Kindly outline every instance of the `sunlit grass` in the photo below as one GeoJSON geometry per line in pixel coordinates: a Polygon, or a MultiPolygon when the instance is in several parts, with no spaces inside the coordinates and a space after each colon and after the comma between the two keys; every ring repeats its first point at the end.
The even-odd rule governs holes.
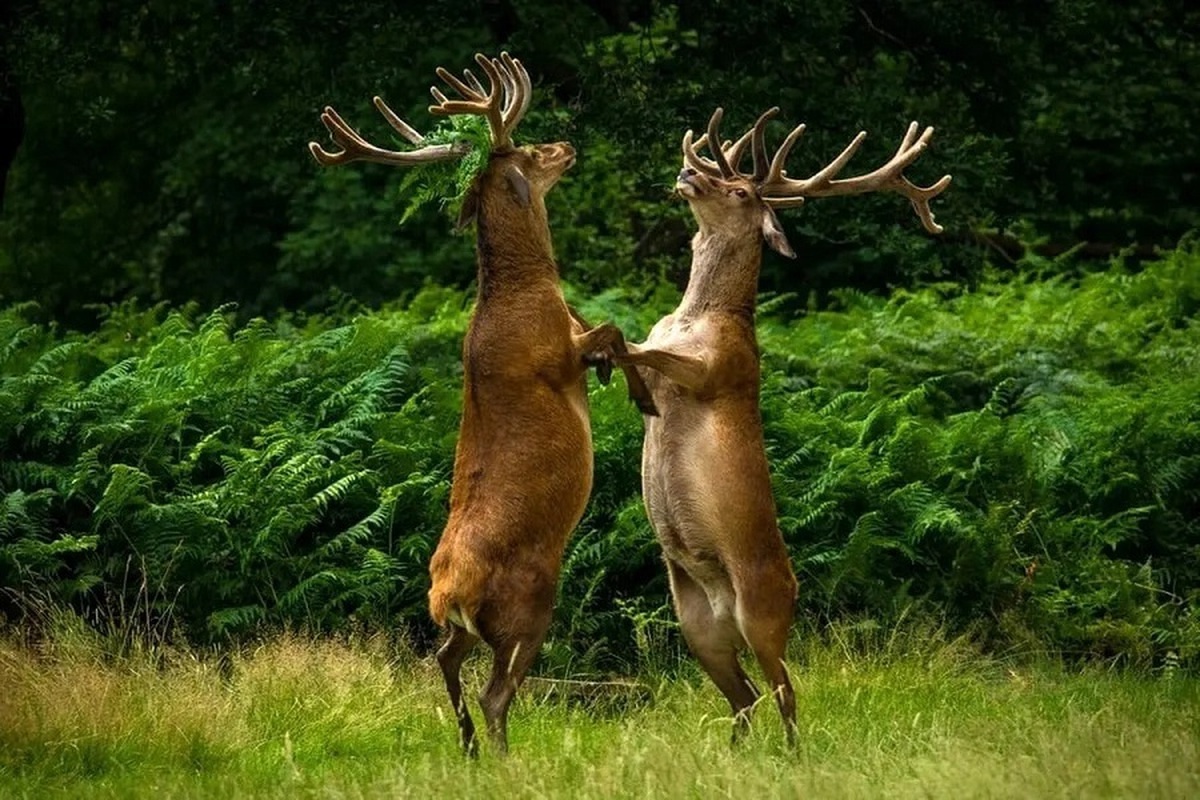
{"type": "MultiPolygon", "coordinates": [[[[968,797],[973,796],[1200,797],[1200,681],[1181,674],[1150,676],[1100,670],[997,662],[932,632],[852,645],[837,637],[802,643],[793,654],[801,733],[796,752],[786,750],[776,710],[764,703],[749,739],[731,750],[726,706],[716,692],[696,674],[643,679],[649,690],[626,703],[576,704],[538,685],[528,685],[511,718],[512,757],[501,759],[487,749],[476,764],[458,755],[453,722],[435,664],[373,638],[324,639],[287,635],[219,657],[160,646],[114,656],[108,641],[73,627],[38,648],[12,642],[0,644],[0,796],[310,797],[968,797]]],[[[477,660],[468,667],[470,686],[477,691],[485,664],[477,660]]]]}

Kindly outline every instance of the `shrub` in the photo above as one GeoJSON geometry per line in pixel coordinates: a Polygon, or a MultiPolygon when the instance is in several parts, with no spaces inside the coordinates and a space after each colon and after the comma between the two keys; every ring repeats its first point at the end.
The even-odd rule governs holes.
{"type": "MultiPolygon", "coordinates": [[[[1043,263],[1027,276],[990,279],[973,290],[944,285],[897,293],[889,301],[844,291],[837,311],[791,311],[796,298],[770,298],[762,304],[763,414],[781,524],[801,580],[801,618],[815,622],[869,616],[884,624],[918,603],[956,631],[971,630],[997,648],[1025,643],[1073,654],[1194,664],[1200,652],[1200,328],[1200,254],[1184,249],[1135,273],[1118,262],[1105,271],[1072,278],[1043,263]]],[[[229,637],[284,623],[330,629],[355,618],[408,629],[420,641],[434,634],[425,615],[426,564],[444,520],[459,410],[459,349],[468,314],[465,294],[427,287],[405,306],[369,313],[231,324],[229,310],[112,308],[96,333],[85,336],[33,323],[37,309],[16,305],[0,315],[0,585],[55,596],[87,612],[114,615],[138,608],[150,622],[170,616],[194,639],[229,637]]],[[[640,424],[619,383],[604,389],[592,382],[597,481],[589,510],[568,548],[548,665],[609,669],[655,655],[646,649],[669,628],[663,570],[639,497],[640,424]]],[[[642,334],[678,297],[662,286],[649,294],[620,289],[578,301],[584,314],[642,334]]]]}

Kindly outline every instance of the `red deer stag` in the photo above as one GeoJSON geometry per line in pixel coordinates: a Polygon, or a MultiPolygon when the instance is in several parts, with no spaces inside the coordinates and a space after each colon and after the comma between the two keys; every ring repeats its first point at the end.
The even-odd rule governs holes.
{"type": "Polygon", "coordinates": [[[948,175],[926,189],[914,186],[901,173],[925,150],[933,128],[918,136],[915,121],[892,159],[875,171],[849,179],[835,179],[866,137],[863,132],[830,164],[806,180],[787,178],[783,164],[805,126],[796,127],[768,162],[763,128],[779,109],[768,110],[738,142],[722,146],[718,131],[722,110],[715,110],[706,135],[693,144],[691,130],[683,138],[684,165],[675,188],[687,200],[700,228],[692,241],[693,254],[689,282],[679,307],[656,324],[645,342],[614,361],[641,366],[660,416],[646,417],[642,470],[645,507],[663,550],[676,612],[689,648],[730,703],[735,717],[734,740],[744,731],[759,693],[738,662],[738,650],[748,647],[758,661],[783,716],[789,744],[795,740],[795,697],[783,658],[793,616],[797,585],[776,519],[759,409],[760,366],[755,331],[755,304],[763,241],[785,256],[794,256],[773,210],[800,205],[806,198],[888,191],[908,196],[927,230],[938,233],[928,202],[951,182],[948,175]],[[754,173],[741,173],[738,166],[748,143],[753,155],[754,173]],[[707,141],[712,160],[697,153],[707,141]]]}
{"type": "MultiPolygon", "coordinates": [[[[432,114],[479,114],[488,120],[491,144],[488,162],[468,194],[459,223],[477,223],[478,298],[463,345],[464,381],[462,417],[456,451],[448,521],[431,561],[430,614],[450,634],[437,656],[457,718],[464,750],[477,753],[475,727],[462,695],[460,668],[465,656],[481,638],[494,650],[491,678],[479,699],[491,738],[501,751],[507,750],[506,723],[509,705],[535,658],[549,626],[566,539],[581,518],[592,487],[593,455],[586,390],[587,365],[606,366],[612,353],[625,351],[621,331],[608,323],[591,329],[563,300],[543,198],[576,159],[568,142],[514,147],[511,134],[526,111],[532,91],[529,75],[519,61],[504,53],[497,59],[475,56],[490,84],[486,89],[468,69],[462,79],[439,67],[436,74],[462,99],[450,99],[434,86],[432,114]]],[[[425,145],[407,153],[384,150],[369,144],[330,107],[320,117],[341,150],[331,154],[312,142],[309,149],[322,165],[362,160],[401,166],[462,157],[464,145],[425,145]]],[[[416,146],[424,140],[377,97],[373,102],[394,129],[416,146]]],[[[626,368],[631,394],[645,413],[655,413],[647,391],[635,369],[626,368]]]]}

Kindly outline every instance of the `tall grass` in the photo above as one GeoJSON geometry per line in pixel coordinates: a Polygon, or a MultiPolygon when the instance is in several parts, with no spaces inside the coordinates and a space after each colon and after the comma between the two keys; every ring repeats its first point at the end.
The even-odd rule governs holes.
{"type": "MultiPolygon", "coordinates": [[[[654,702],[621,706],[575,703],[534,683],[526,685],[511,721],[513,756],[503,760],[487,749],[478,763],[465,762],[456,748],[454,723],[434,664],[372,636],[329,638],[283,635],[220,656],[162,645],[114,656],[111,642],[66,617],[39,647],[10,640],[0,646],[0,792],[4,797],[217,796],[300,797],[970,797],[1188,797],[1200,794],[1200,680],[1170,671],[1156,677],[1093,669],[1072,671],[1050,662],[1020,665],[984,658],[962,641],[949,640],[937,630],[914,627],[902,633],[842,626],[825,637],[804,639],[792,653],[802,731],[796,752],[786,750],[776,712],[764,704],[749,739],[731,750],[727,707],[713,688],[696,675],[644,677],[654,702]]],[[[484,663],[470,662],[467,672],[472,691],[481,686],[484,663]]]]}

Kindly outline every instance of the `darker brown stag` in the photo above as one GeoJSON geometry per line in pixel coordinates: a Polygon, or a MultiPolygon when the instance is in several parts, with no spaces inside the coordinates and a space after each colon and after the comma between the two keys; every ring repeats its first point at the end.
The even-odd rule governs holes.
{"type": "MultiPolygon", "coordinates": [[[[606,366],[613,353],[625,352],[621,331],[609,324],[591,328],[564,302],[543,199],[576,158],[568,142],[514,147],[512,133],[526,111],[533,88],[523,64],[505,53],[497,59],[475,56],[489,83],[487,88],[467,69],[462,80],[441,67],[436,72],[458,99],[451,99],[435,87],[432,114],[478,114],[486,117],[492,139],[488,163],[469,193],[459,223],[475,222],[477,230],[478,297],[463,346],[463,409],[455,459],[448,521],[431,561],[430,614],[450,634],[437,654],[467,753],[477,752],[475,727],[462,694],[460,671],[465,656],[481,638],[494,650],[491,677],[479,700],[490,736],[500,751],[507,748],[506,728],[509,705],[534,660],[549,627],[565,542],[581,517],[592,487],[593,455],[586,390],[588,364],[606,366]]],[[[422,137],[375,97],[375,105],[396,131],[419,148],[408,152],[386,151],[369,144],[329,107],[321,118],[342,151],[330,154],[313,142],[310,149],[322,165],[364,160],[400,166],[463,156],[464,145],[424,145],[422,137]]],[[[645,413],[655,413],[647,391],[635,370],[626,368],[630,392],[645,413]]]]}
{"type": "Polygon", "coordinates": [[[763,242],[784,255],[795,257],[773,210],[801,205],[807,198],[889,191],[908,197],[927,230],[939,233],[928,203],[951,182],[948,175],[926,189],[911,184],[901,173],[926,149],[933,128],[918,135],[914,121],[892,160],[870,173],[847,179],[836,178],[866,137],[863,132],[826,167],[805,180],[788,178],[783,164],[805,126],[795,128],[770,160],[765,145],[765,125],[778,111],[769,109],[738,142],[721,144],[718,128],[722,112],[717,108],[705,136],[695,143],[689,130],[683,141],[684,164],[675,188],[687,200],[697,222],[689,282],[679,307],[655,325],[646,341],[615,361],[640,366],[661,416],[646,418],[642,469],[645,507],[664,552],[674,603],[688,646],[729,702],[735,718],[734,739],[746,728],[760,692],[739,663],[739,651],[749,648],[759,664],[782,715],[789,743],[795,740],[795,699],[784,658],[798,587],[776,518],[759,408],[760,366],[755,331],[755,305],[763,242]],[[753,173],[741,173],[739,166],[748,144],[753,154],[753,173]],[[708,143],[712,159],[697,152],[708,143]]]}

